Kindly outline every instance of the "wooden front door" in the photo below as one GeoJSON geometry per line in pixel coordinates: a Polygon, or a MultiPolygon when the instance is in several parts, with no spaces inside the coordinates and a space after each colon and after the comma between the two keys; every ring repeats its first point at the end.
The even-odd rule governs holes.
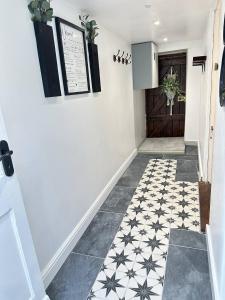
{"type": "MultiPolygon", "coordinates": [[[[185,102],[179,102],[177,96],[175,99],[175,104],[173,107],[173,114],[174,115],[170,116],[170,109],[167,105],[167,100],[166,96],[162,93],[160,88],[146,90],[146,118],[147,138],[156,137],[184,137],[185,119],[185,102]]],[[[186,53],[179,53],[177,54],[163,55],[159,56],[159,87],[162,83],[164,78],[167,74],[171,72],[171,67],[173,67],[173,72],[176,72],[179,81],[183,97],[186,95],[186,53]]]]}

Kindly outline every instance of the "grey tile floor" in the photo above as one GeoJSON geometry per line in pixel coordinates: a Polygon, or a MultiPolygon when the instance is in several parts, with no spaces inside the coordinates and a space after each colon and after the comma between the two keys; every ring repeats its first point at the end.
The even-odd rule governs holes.
{"type": "Polygon", "coordinates": [[[201,250],[207,250],[206,240],[206,236],[203,234],[196,232],[192,231],[182,230],[172,229],[170,233],[170,239],[169,241],[170,245],[179,246],[190,248],[193,248],[201,250]]]}
{"type": "Polygon", "coordinates": [[[170,242],[167,259],[167,263],[163,294],[162,300],[173,300],[177,299],[182,300],[212,300],[209,271],[205,235],[190,231],[171,229],[170,238],[170,242]]]}
{"type": "Polygon", "coordinates": [[[104,258],[106,255],[114,237],[119,227],[123,217],[123,214],[119,213],[107,212],[99,211],[94,218],[91,224],[86,231],[72,252],[76,253],[88,255],[101,258],[104,258]]]}
{"type": "Polygon", "coordinates": [[[116,233],[119,227],[124,214],[132,198],[134,192],[150,159],[158,158],[173,159],[177,159],[178,167],[176,176],[184,178],[188,177],[189,181],[195,182],[197,177],[197,167],[198,161],[197,152],[195,147],[187,146],[185,155],[158,155],[138,154],[127,170],[123,175],[103,205],[70,255],[48,288],[47,293],[51,300],[86,300],[92,286],[114,239],[116,233]]]}

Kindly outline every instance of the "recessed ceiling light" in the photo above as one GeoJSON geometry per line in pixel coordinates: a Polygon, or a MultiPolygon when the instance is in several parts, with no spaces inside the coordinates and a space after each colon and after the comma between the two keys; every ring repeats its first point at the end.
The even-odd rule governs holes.
{"type": "Polygon", "coordinates": [[[160,22],[161,21],[158,20],[154,21],[154,25],[157,26],[161,25],[160,24],[160,22]]]}
{"type": "Polygon", "coordinates": [[[166,37],[162,39],[164,40],[162,41],[167,42],[168,40],[168,38],[166,37]]]}

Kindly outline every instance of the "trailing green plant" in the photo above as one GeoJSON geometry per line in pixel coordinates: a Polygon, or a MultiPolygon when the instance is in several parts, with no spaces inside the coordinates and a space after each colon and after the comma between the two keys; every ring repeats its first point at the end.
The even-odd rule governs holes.
{"type": "Polygon", "coordinates": [[[161,88],[162,92],[166,94],[167,95],[172,93],[175,96],[180,96],[181,94],[180,84],[177,78],[177,74],[176,73],[174,74],[167,74],[167,75],[163,80],[163,82],[161,88]]]}
{"type": "Polygon", "coordinates": [[[99,28],[95,20],[89,20],[89,15],[85,15],[83,16],[79,16],[79,18],[81,22],[82,27],[84,28],[86,33],[86,37],[89,43],[93,43],[95,42],[95,38],[100,34],[97,31],[99,28]]]}
{"type": "Polygon", "coordinates": [[[32,18],[31,18],[33,22],[40,22],[47,23],[48,21],[52,21],[53,15],[53,10],[51,7],[51,3],[50,5],[51,0],[34,0],[29,3],[28,8],[31,14],[32,14],[32,18]]]}

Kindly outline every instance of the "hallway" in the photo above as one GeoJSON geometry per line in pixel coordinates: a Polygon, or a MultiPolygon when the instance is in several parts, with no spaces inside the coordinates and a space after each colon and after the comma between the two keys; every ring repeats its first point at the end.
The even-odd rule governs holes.
{"type": "MultiPolygon", "coordinates": [[[[200,231],[199,204],[197,166],[198,168],[197,147],[187,146],[185,155],[161,155],[153,156],[146,154],[138,154],[130,166],[121,178],[64,264],[47,290],[49,297],[54,300],[70,300],[97,299],[162,299],[163,289],[165,277],[168,248],[175,247],[183,260],[182,252],[185,246],[189,256],[189,264],[196,257],[196,252],[192,254],[191,248],[198,249],[199,241],[204,255],[198,260],[190,271],[195,273],[197,277],[189,278],[186,283],[188,287],[182,299],[196,299],[200,292],[202,299],[211,299],[211,294],[206,251],[205,237],[201,234],[193,234],[200,231]],[[170,230],[176,228],[181,230],[170,235],[170,230]],[[185,236],[187,230],[191,230],[187,240],[185,236]]],[[[188,264],[185,273],[180,274],[180,269],[167,279],[163,299],[174,299],[171,295],[171,289],[176,292],[176,284],[171,285],[170,279],[176,276],[188,278],[188,264]]],[[[176,267],[176,260],[172,257],[168,259],[168,272],[176,267]]],[[[182,268],[182,262],[178,268],[182,268]]]]}
{"type": "Polygon", "coordinates": [[[4,1],[0,20],[2,43],[0,59],[1,68],[0,127],[0,242],[2,246],[0,253],[0,300],[225,300],[225,139],[225,0],[63,0],[4,1]]]}

